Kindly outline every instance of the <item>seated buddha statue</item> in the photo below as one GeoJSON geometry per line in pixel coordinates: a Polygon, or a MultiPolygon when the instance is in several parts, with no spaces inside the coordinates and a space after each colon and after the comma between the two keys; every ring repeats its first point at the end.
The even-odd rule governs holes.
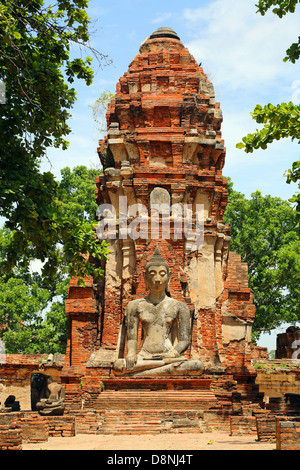
{"type": "Polygon", "coordinates": [[[127,354],[125,358],[117,359],[113,365],[115,375],[139,376],[170,375],[200,375],[204,368],[201,360],[191,360],[184,356],[184,353],[190,345],[191,337],[191,315],[188,306],[184,303],[171,298],[168,294],[171,274],[168,266],[157,247],[152,257],[146,266],[144,275],[146,287],[149,292],[145,298],[137,299],[128,303],[125,315],[127,330],[127,354]],[[143,339],[141,349],[137,352],[139,323],[141,323],[143,332],[143,339]]]}
{"type": "Polygon", "coordinates": [[[59,416],[63,415],[65,407],[65,391],[64,387],[60,384],[52,381],[52,377],[49,376],[47,379],[47,392],[48,398],[42,398],[36,405],[37,410],[38,410],[40,415],[46,415],[59,416]]]}

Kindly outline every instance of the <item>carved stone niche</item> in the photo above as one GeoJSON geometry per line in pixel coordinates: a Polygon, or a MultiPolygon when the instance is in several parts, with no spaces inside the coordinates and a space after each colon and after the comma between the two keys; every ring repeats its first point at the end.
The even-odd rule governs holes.
{"type": "Polygon", "coordinates": [[[150,196],[150,207],[162,205],[166,205],[166,206],[170,207],[171,203],[171,198],[169,192],[165,189],[160,187],[156,187],[151,191],[150,196]]]}
{"type": "Polygon", "coordinates": [[[41,398],[37,404],[36,402],[36,407],[40,415],[45,416],[61,416],[64,414],[65,406],[65,388],[59,383],[52,381],[52,377],[48,375],[47,382],[47,389],[46,398],[41,398]]]}
{"type": "Polygon", "coordinates": [[[42,373],[35,372],[37,373],[31,373],[31,410],[33,411],[37,411],[37,409],[36,404],[42,399],[47,397],[47,380],[49,376],[42,373]]]}

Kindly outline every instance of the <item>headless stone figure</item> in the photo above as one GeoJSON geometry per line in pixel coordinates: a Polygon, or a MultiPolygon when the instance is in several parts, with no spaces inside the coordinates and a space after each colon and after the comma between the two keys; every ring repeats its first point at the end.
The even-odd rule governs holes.
{"type": "Polygon", "coordinates": [[[48,415],[59,416],[63,415],[65,407],[65,391],[64,387],[60,384],[52,381],[52,377],[48,377],[47,381],[47,385],[48,393],[49,394],[48,398],[42,399],[36,405],[37,410],[38,410],[40,415],[48,415]]]}
{"type": "Polygon", "coordinates": [[[169,375],[198,375],[202,373],[204,367],[200,360],[189,360],[183,354],[190,344],[191,332],[191,322],[190,311],[186,304],[171,298],[167,295],[170,278],[169,267],[162,257],[157,247],[153,256],[145,268],[145,275],[146,289],[150,291],[146,298],[129,301],[126,312],[127,336],[127,355],[125,359],[118,359],[114,364],[115,375],[140,376],[169,375]],[[143,332],[143,343],[140,351],[137,355],[138,330],[140,322],[142,324],[143,332]]]}

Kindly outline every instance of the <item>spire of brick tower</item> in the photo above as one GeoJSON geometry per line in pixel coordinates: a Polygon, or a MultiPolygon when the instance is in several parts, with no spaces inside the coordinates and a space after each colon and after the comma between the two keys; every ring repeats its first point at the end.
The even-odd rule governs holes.
{"type": "MultiPolygon", "coordinates": [[[[115,228],[102,234],[110,243],[108,259],[104,262],[105,276],[97,286],[97,309],[91,313],[92,299],[75,302],[71,297],[66,303],[69,318],[73,321],[68,346],[69,362],[85,367],[87,355],[92,354],[88,364],[109,368],[116,358],[123,358],[126,353],[126,330],[125,311],[129,302],[144,297],[146,289],[144,275],[145,269],[157,246],[171,273],[169,288],[170,295],[174,300],[185,303],[190,309],[193,329],[189,354],[205,363],[210,372],[221,369],[243,371],[251,366],[249,349],[250,335],[255,312],[250,289],[247,284],[247,267],[235,253],[229,255],[230,227],[222,221],[228,198],[226,180],[222,174],[226,151],[221,133],[222,115],[220,104],[216,102],[214,88],[202,68],[184,45],[175,31],[163,26],[152,32],[141,45],[138,53],[116,85],[116,96],[109,104],[107,114],[107,136],[99,142],[98,154],[103,165],[103,171],[96,180],[96,199],[99,206],[109,204],[115,217],[115,228]],[[178,215],[172,208],[190,208],[194,233],[185,232],[178,236],[178,215]],[[164,230],[161,218],[155,234],[152,230],[152,217],[157,201],[171,210],[165,219],[169,225],[169,232],[164,230]],[[195,246],[197,211],[202,206],[202,244],[195,246]],[[85,336],[83,336],[77,304],[84,305],[85,336]],[[137,221],[137,207],[142,207],[138,223],[139,232],[131,220],[137,221]],[[123,207],[124,198],[127,206],[123,207]]],[[[80,294],[74,288],[74,296],[80,294]]]]}
{"type": "Polygon", "coordinates": [[[177,34],[173,29],[166,27],[159,27],[155,32],[151,34],[150,38],[165,37],[174,38],[180,40],[180,39],[177,34]]]}

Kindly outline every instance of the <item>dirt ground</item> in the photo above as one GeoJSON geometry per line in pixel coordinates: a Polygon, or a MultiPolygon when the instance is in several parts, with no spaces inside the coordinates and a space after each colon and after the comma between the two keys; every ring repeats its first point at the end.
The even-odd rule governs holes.
{"type": "Polygon", "coordinates": [[[51,437],[48,441],[36,444],[23,444],[23,450],[125,450],[162,450],[160,451],[179,450],[183,451],[193,450],[276,450],[276,442],[263,442],[257,441],[255,435],[230,436],[227,432],[213,432],[209,433],[195,434],[180,434],[136,435],[97,435],[79,434],[73,437],[51,437]]]}

